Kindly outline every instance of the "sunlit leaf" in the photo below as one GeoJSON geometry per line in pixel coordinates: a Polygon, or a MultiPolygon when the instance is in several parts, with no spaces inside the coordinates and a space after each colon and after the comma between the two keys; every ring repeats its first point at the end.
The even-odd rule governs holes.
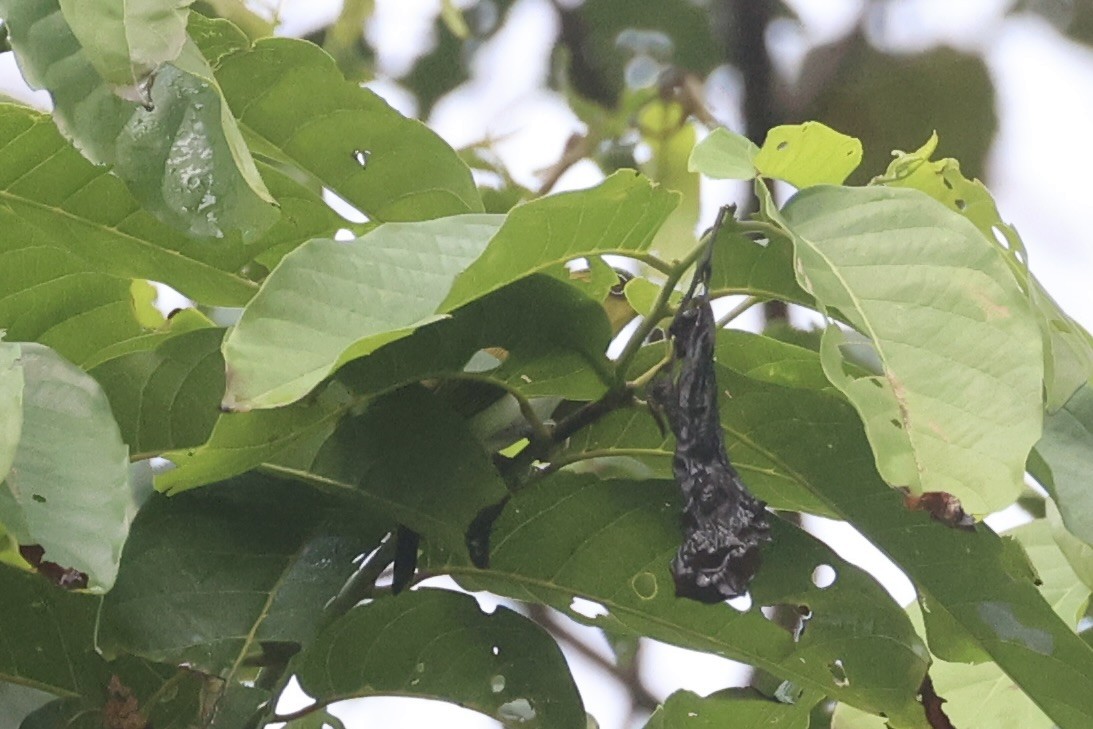
{"type": "Polygon", "coordinates": [[[753,689],[729,689],[702,697],[688,691],[676,691],[653,713],[643,729],[672,729],[683,726],[695,729],[717,729],[728,726],[738,729],[808,729],[811,706],[799,704],[782,703],[762,695],[753,689]]]}
{"type": "Polygon", "coordinates": [[[481,211],[482,205],[468,168],[439,136],[416,120],[406,119],[373,92],[344,78],[330,57],[314,45],[292,38],[263,39],[248,49],[222,57],[216,66],[216,78],[249,141],[259,152],[299,167],[376,222],[413,221],[481,211]]]}
{"type": "Polygon", "coordinates": [[[757,175],[755,160],[760,148],[747,138],[726,128],[720,127],[715,129],[705,138],[694,147],[688,162],[688,169],[699,172],[708,177],[716,179],[751,179],[757,175]]]}
{"type": "Polygon", "coordinates": [[[25,378],[22,432],[12,469],[7,473],[0,496],[0,519],[23,545],[41,544],[46,560],[87,574],[91,588],[105,592],[114,582],[123,543],[139,502],[129,483],[128,451],[122,440],[105,394],[93,379],[48,348],[34,344],[22,344],[20,359],[25,378]]]}
{"type": "Polygon", "coordinates": [[[117,582],[104,601],[98,631],[99,645],[109,653],[124,652],[176,664],[185,663],[202,671],[227,677],[239,672],[248,660],[258,659],[264,650],[287,649],[289,655],[316,635],[324,606],[354,570],[353,558],[372,549],[389,527],[347,501],[325,496],[304,486],[257,474],[171,498],[156,495],[143,507],[133,527],[117,582]]]}
{"type": "Polygon", "coordinates": [[[1042,363],[1039,331],[1026,299],[999,253],[970,223],[918,192],[877,188],[820,187],[797,194],[784,209],[785,224],[794,237],[798,281],[825,307],[836,311],[871,341],[883,367],[882,375],[856,378],[843,370],[842,332],[832,324],[825,330],[822,349],[825,372],[861,413],[882,475],[890,484],[910,487],[914,492],[937,491],[954,494],[971,513],[986,513],[1010,504],[1022,489],[1026,456],[1040,435],[1042,363]]]}
{"type": "Polygon", "coordinates": [[[584,708],[561,651],[544,629],[512,610],[500,606],[492,614],[484,614],[473,597],[447,591],[424,589],[358,606],[327,628],[297,664],[301,687],[318,700],[379,695],[413,696],[454,702],[500,720],[506,726],[537,728],[585,726],[584,708]]]}
{"type": "Polygon", "coordinates": [[[54,119],[85,156],[97,164],[110,165],[144,206],[163,220],[195,236],[219,238],[237,232],[252,240],[276,221],[277,211],[212,75],[212,69],[193,43],[187,41],[171,62],[160,66],[148,84],[140,87],[134,100],[122,99],[100,76],[54,0],[5,0],[0,6],[25,78],[34,87],[48,89],[54,101],[54,119]],[[38,42],[38,38],[50,38],[50,43],[38,42]]]}
{"type": "Polygon", "coordinates": [[[797,125],[785,125],[772,128],[768,133],[764,143],[754,157],[754,166],[760,175],[786,181],[800,189],[822,184],[840,184],[859,166],[862,156],[862,143],[857,139],[840,133],[818,122],[807,122],[797,125]]]}
{"type": "Polygon", "coordinates": [[[186,41],[187,3],[176,0],[140,0],[119,4],[110,0],[58,0],[65,20],[82,48],[87,60],[103,79],[125,94],[139,95],[141,86],[160,65],[176,59],[186,41]]]}
{"type": "Polygon", "coordinates": [[[774,540],[762,555],[763,564],[750,588],[751,608],[743,612],[727,604],[707,605],[675,598],[668,566],[679,545],[679,489],[672,481],[606,481],[560,473],[517,492],[493,527],[489,570],[481,571],[454,564],[435,568],[454,573],[464,586],[547,604],[566,611],[573,618],[616,633],[635,634],[747,662],[805,687],[895,715],[917,709],[913,697],[927,664],[927,655],[905,614],[870,576],[840,559],[823,544],[780,519],[773,519],[774,540]],[[794,633],[765,618],[761,606],[787,605],[809,617],[794,633]],[[813,582],[813,571],[822,564],[833,568],[837,576],[833,584],[821,589],[813,582]],[[595,604],[594,613],[572,601],[576,596],[595,604]]]}

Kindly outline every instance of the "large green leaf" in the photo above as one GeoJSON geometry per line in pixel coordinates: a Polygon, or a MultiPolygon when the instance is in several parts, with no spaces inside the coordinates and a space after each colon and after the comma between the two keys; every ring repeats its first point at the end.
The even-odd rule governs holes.
{"type": "MultiPolygon", "coordinates": [[[[55,120],[86,157],[98,164],[111,165],[145,207],[163,220],[195,236],[219,238],[237,232],[252,240],[276,221],[277,211],[212,75],[212,69],[193,43],[186,41],[173,61],[161,65],[132,101],[121,98],[97,72],[87,52],[62,13],[58,0],[5,0],[0,6],[25,78],[34,87],[48,89],[53,99],[55,120]]],[[[85,27],[83,35],[96,35],[85,27]]]]}
{"type": "Polygon", "coordinates": [[[122,548],[140,500],[129,482],[128,451],[122,440],[105,394],[91,377],[43,345],[22,344],[20,361],[25,376],[22,434],[11,471],[7,472],[0,495],[0,519],[22,545],[41,544],[46,560],[87,573],[90,588],[107,591],[114,582],[122,548]]]}
{"type": "Polygon", "coordinates": [[[517,492],[493,527],[489,570],[476,570],[457,563],[433,567],[453,573],[464,586],[550,605],[611,632],[643,636],[751,663],[804,687],[897,716],[917,709],[913,697],[928,663],[926,650],[902,611],[870,576],[844,561],[823,544],[787,523],[774,518],[772,543],[763,553],[763,565],[750,589],[752,608],[742,612],[726,604],[708,605],[676,599],[667,567],[679,545],[678,488],[672,481],[606,481],[560,473],[517,492]],[[764,617],[760,607],[786,604],[808,616],[799,630],[791,632],[764,617]],[[575,596],[597,603],[605,614],[591,618],[570,606],[575,596]],[[826,564],[838,574],[834,583],[821,589],[813,581],[814,569],[826,564]]]}
{"type": "Polygon", "coordinates": [[[433,318],[455,276],[479,256],[501,223],[498,217],[477,214],[416,223],[389,223],[348,244],[330,239],[315,239],[285,256],[224,341],[224,356],[229,370],[225,405],[237,410],[277,406],[297,401],[340,365],[406,335],[433,318]]]}
{"type": "Polygon", "coordinates": [[[343,78],[331,57],[312,44],[292,39],[265,39],[246,49],[223,57],[217,62],[216,77],[247,138],[258,152],[290,163],[309,173],[376,222],[415,221],[483,210],[481,202],[468,168],[441,138],[421,123],[401,116],[375,93],[343,78]]]}
{"type": "Polygon", "coordinates": [[[22,429],[24,377],[22,366],[19,362],[20,350],[19,345],[4,342],[0,339],[0,473],[8,473],[14,460],[22,429]]]}
{"type": "Polygon", "coordinates": [[[1028,303],[1002,257],[972,224],[917,191],[877,188],[816,187],[797,194],[784,209],[784,224],[794,237],[798,280],[825,308],[834,310],[870,339],[883,367],[882,375],[854,378],[843,370],[842,331],[832,324],[824,333],[822,362],[829,378],[851,401],[860,413],[885,481],[919,491],[951,492],[973,513],[986,513],[1010,504],[1022,489],[1026,456],[1040,435],[1041,392],[1043,373],[1040,334],[1028,303]]]}
{"type": "Polygon", "coordinates": [[[441,309],[448,311],[531,273],[579,258],[601,253],[643,253],[649,248],[657,231],[678,203],[678,194],[655,185],[633,172],[624,170],[613,174],[597,187],[545,197],[517,206],[511,211],[483,254],[456,279],[441,309]]]}
{"type": "MultiPolygon", "coordinates": [[[[264,166],[265,174],[284,209],[283,217],[259,240],[245,246],[236,236],[229,240],[193,240],[163,224],[144,211],[122,183],[105,169],[91,164],[62,138],[46,114],[12,104],[0,104],[0,196],[7,233],[0,244],[0,253],[34,257],[35,265],[3,266],[14,283],[5,285],[5,292],[23,290],[12,286],[32,271],[57,271],[57,275],[81,273],[95,285],[94,291],[111,291],[109,279],[94,279],[86,275],[93,272],[110,276],[158,280],[209,305],[240,306],[252,296],[258,286],[237,274],[244,264],[265,250],[316,235],[331,235],[343,222],[316,196],[274,169],[264,166]]],[[[24,306],[30,310],[48,309],[48,293],[24,306]]],[[[75,280],[65,290],[79,291],[90,288],[88,282],[74,287],[75,280]]]]}
{"type": "Polygon", "coordinates": [[[485,615],[473,597],[443,590],[422,589],[358,606],[325,629],[313,645],[294,665],[303,690],[323,703],[354,697],[385,695],[412,696],[453,702],[500,720],[505,727],[584,728],[586,720],[582,703],[561,651],[544,629],[505,606],[485,615]]]}
{"type": "Polygon", "coordinates": [[[1089,486],[1089,477],[1093,469],[1093,384],[1086,383],[1059,409],[1045,418],[1043,436],[1036,446],[1036,452],[1047,466],[1047,474],[1042,480],[1056,502],[1067,530],[1088,544],[1093,545],[1093,491],[1089,486]]]}
{"type": "Polygon", "coordinates": [[[421,387],[411,386],[380,398],[361,415],[346,419],[328,439],[316,440],[266,466],[273,471],[316,484],[322,488],[352,491],[373,509],[414,530],[455,553],[465,552],[466,531],[482,508],[498,503],[509,493],[486,452],[472,436],[466,422],[439,399],[421,387]]]}
{"type": "Polygon", "coordinates": [[[987,240],[998,247],[1019,283],[1027,293],[1038,319],[1044,342],[1045,389],[1047,410],[1052,413],[1059,408],[1088,380],[1093,377],[1093,337],[1079,324],[1065,314],[1029,270],[1027,251],[1016,229],[1003,221],[992,195],[979,180],[968,180],[961,171],[960,164],[952,158],[931,161],[939,142],[936,132],[922,147],[913,152],[897,154],[884,175],[875,179],[875,183],[895,187],[909,187],[924,192],[974,223],[987,240]]]}
{"type": "Polygon", "coordinates": [[[902,494],[887,487],[881,479],[857,414],[841,397],[829,393],[760,382],[721,366],[718,371],[719,387],[730,391],[734,396],[721,402],[721,417],[727,441],[740,440],[767,454],[776,468],[795,477],[827,505],[830,510],[850,522],[903,569],[917,586],[921,600],[936,614],[943,613],[997,663],[1062,729],[1081,729],[1093,721],[1093,651],[1059,618],[1036,589],[1033,575],[1017,543],[1000,537],[980,523],[973,532],[950,528],[919,511],[907,511],[902,494]]]}
{"type": "Polygon", "coordinates": [[[174,497],[154,496],[140,512],[124,554],[117,583],[104,599],[98,630],[99,645],[110,654],[121,651],[174,664],[184,663],[208,673],[230,677],[274,644],[304,645],[316,635],[325,605],[354,570],[353,558],[372,549],[389,527],[344,499],[326,497],[305,486],[264,476],[253,475],[174,497]]]}
{"type": "Polygon", "coordinates": [[[224,330],[210,327],[187,332],[161,340],[154,349],[133,352],[102,362],[90,370],[90,374],[100,383],[109,399],[124,442],[128,444],[133,458],[147,457],[165,450],[198,446],[206,441],[218,418],[220,397],[224,387],[224,366],[220,351],[224,330]]]}
{"type": "Polygon", "coordinates": [[[735,729],[808,729],[811,706],[783,703],[764,696],[753,689],[726,689],[704,698],[688,691],[676,691],[653,713],[643,729],[673,729],[684,726],[690,729],[719,729],[726,726],[735,729]]]}
{"type": "MultiPolygon", "coordinates": [[[[604,354],[612,334],[602,308],[570,285],[546,276],[531,276],[463,307],[449,317],[420,328],[411,335],[382,347],[368,356],[350,362],[336,374],[337,385],[316,396],[283,408],[221,415],[208,442],[199,448],[166,454],[180,467],[159,477],[158,486],[174,491],[225,479],[278,457],[284,449],[317,447],[332,436],[334,425],[351,407],[403,385],[427,379],[466,379],[493,384],[531,397],[552,395],[588,401],[603,395],[609,381],[609,364],[604,354]],[[505,358],[496,367],[466,371],[475,353],[489,347],[505,358]]],[[[202,401],[187,404],[179,399],[171,412],[195,414],[202,401]]],[[[133,355],[137,363],[147,361],[146,355],[133,355]]]]}
{"type": "Polygon", "coordinates": [[[176,59],[185,43],[189,0],[138,0],[119,4],[112,0],[59,0],[61,11],[73,34],[78,40],[88,61],[104,80],[130,95],[139,93],[139,88],[160,65],[176,59]]]}
{"type": "Polygon", "coordinates": [[[815,307],[815,299],[797,283],[794,271],[793,245],[789,240],[783,237],[775,237],[767,241],[757,242],[742,235],[730,226],[724,226],[714,242],[710,288],[713,296],[744,294],[795,303],[810,307],[815,307]]]}

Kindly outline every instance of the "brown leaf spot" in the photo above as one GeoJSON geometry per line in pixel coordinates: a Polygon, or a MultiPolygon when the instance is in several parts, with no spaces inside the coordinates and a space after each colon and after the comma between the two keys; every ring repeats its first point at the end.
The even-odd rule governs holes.
{"type": "Polygon", "coordinates": [[[107,689],[107,700],[102,710],[103,729],[150,729],[150,723],[140,710],[139,703],[132,690],[123,683],[117,675],[112,675],[109,681],[107,689]]]}
{"type": "Polygon", "coordinates": [[[964,511],[959,500],[951,494],[944,492],[926,492],[917,496],[911,494],[903,488],[905,505],[910,510],[919,510],[926,511],[934,519],[950,527],[968,531],[975,531],[975,519],[964,511]]]}
{"type": "Polygon", "coordinates": [[[67,568],[53,562],[43,560],[44,548],[39,545],[21,545],[19,549],[23,558],[34,567],[42,575],[55,585],[68,590],[73,590],[86,588],[88,584],[88,579],[87,575],[73,568],[67,568]]]}

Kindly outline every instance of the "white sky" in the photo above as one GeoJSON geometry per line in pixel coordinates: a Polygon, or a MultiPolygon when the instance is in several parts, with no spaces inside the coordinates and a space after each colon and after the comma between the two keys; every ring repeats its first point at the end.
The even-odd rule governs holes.
{"type": "MultiPolygon", "coordinates": [[[[988,183],[1005,218],[1019,229],[1028,249],[1031,268],[1066,311],[1088,328],[1093,328],[1093,246],[1089,241],[1090,173],[1093,168],[1093,51],[1062,39],[1050,26],[1035,17],[993,21],[1005,0],[904,0],[897,2],[886,40],[908,51],[942,42],[984,52],[995,82],[1000,126],[989,161],[988,183]]],[[[556,161],[569,134],[578,128],[577,120],[556,95],[539,87],[545,78],[554,20],[546,0],[523,0],[514,10],[517,22],[492,41],[476,59],[474,80],[437,104],[429,123],[455,147],[489,138],[498,139],[497,150],[519,181],[534,185],[535,173],[556,161]]],[[[345,702],[334,710],[350,727],[380,726],[390,729],[433,726],[461,729],[498,727],[494,720],[447,704],[393,698],[345,702]]],[[[654,694],[661,698],[683,687],[705,694],[732,684],[738,671],[731,662],[649,641],[641,674],[654,694]]],[[[425,41],[440,0],[377,0],[377,11],[368,35],[379,43],[381,68],[402,72],[425,41]]],[[[787,63],[799,62],[808,45],[837,39],[855,19],[861,0],[792,0],[805,23],[804,33],[777,34],[778,45],[787,63]]],[[[624,694],[591,661],[573,651],[565,651],[590,712],[604,729],[628,729],[624,694]]],[[[913,596],[909,582],[850,528],[809,517],[808,524],[818,529],[844,557],[874,572],[903,603],[913,596]]],[[[341,0],[283,0],[284,34],[307,32],[334,17],[341,0]]],[[[46,107],[48,96],[26,90],[9,53],[0,56],[0,92],[46,107]]],[[[379,81],[371,85],[405,113],[414,113],[413,99],[393,83],[379,81]]],[[[560,187],[584,187],[601,177],[592,163],[579,164],[562,179],[560,187]]],[[[606,657],[608,647],[597,631],[572,624],[573,631],[606,657]]],[[[713,105],[728,125],[739,127],[738,116],[731,107],[713,105]]],[[[732,97],[731,83],[718,96],[724,104],[732,97]]],[[[727,194],[724,186],[708,190],[708,196],[727,194]]]]}

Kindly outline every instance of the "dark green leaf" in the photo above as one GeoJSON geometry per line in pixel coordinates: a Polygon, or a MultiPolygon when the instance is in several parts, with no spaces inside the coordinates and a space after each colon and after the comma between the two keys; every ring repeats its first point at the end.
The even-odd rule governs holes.
{"type": "Polygon", "coordinates": [[[313,441],[314,445],[276,459],[269,467],[287,475],[316,483],[324,488],[352,490],[375,510],[455,552],[465,553],[465,533],[482,508],[497,503],[507,495],[507,489],[479,443],[472,436],[465,421],[438,399],[421,387],[412,386],[380,398],[359,416],[346,419],[328,440],[313,441]]]}
{"type": "Polygon", "coordinates": [[[122,548],[140,500],[129,482],[128,450],[123,442],[106,397],[96,382],[88,375],[43,345],[21,344],[20,363],[25,376],[22,432],[12,469],[6,474],[0,494],[0,519],[22,545],[38,544],[44,548],[44,559],[86,574],[91,588],[105,592],[114,582],[122,548]]]}
{"type": "Polygon", "coordinates": [[[404,118],[373,92],[345,79],[327,54],[312,44],[292,39],[280,38],[258,41],[253,47],[221,58],[216,66],[216,79],[249,140],[258,152],[289,163],[305,171],[377,222],[423,220],[482,210],[481,202],[468,168],[438,135],[417,121],[404,118]]]}
{"type": "Polygon", "coordinates": [[[110,654],[122,651],[159,661],[187,664],[199,670],[229,678],[279,644],[304,645],[315,636],[324,606],[354,570],[353,558],[372,549],[389,527],[344,500],[326,497],[305,486],[264,476],[252,475],[175,497],[154,496],[140,512],[126,547],[117,584],[104,600],[98,631],[99,645],[110,654]]]}
{"type": "Polygon", "coordinates": [[[801,288],[794,275],[792,243],[787,238],[777,237],[763,243],[756,243],[725,225],[714,242],[715,250],[712,260],[712,268],[710,285],[712,296],[744,294],[801,304],[810,307],[815,307],[815,301],[811,294],[801,288]]]}
{"type": "Polygon", "coordinates": [[[499,606],[491,615],[482,613],[473,597],[446,591],[425,589],[360,605],[328,627],[295,666],[303,689],[321,702],[358,696],[394,695],[422,697],[454,702],[498,719],[503,725],[536,728],[585,727],[585,712],[561,651],[546,631],[514,611],[499,606]]]}
{"type": "Polygon", "coordinates": [[[763,552],[763,564],[750,589],[752,607],[744,613],[726,604],[708,605],[675,598],[667,567],[679,546],[679,489],[672,481],[601,481],[559,473],[515,494],[494,526],[489,570],[482,571],[451,564],[434,568],[452,572],[467,587],[547,604],[613,632],[644,635],[681,646],[744,661],[815,690],[896,715],[917,708],[913,698],[927,664],[927,653],[904,613],[870,576],[845,562],[814,538],[781,520],[774,519],[772,544],[763,552]],[[787,605],[810,617],[795,635],[763,616],[760,606],[787,605]],[[607,614],[591,619],[570,606],[575,595],[597,603],[607,614]],[[838,578],[823,590],[813,582],[813,571],[822,564],[833,568],[838,578]]]}

